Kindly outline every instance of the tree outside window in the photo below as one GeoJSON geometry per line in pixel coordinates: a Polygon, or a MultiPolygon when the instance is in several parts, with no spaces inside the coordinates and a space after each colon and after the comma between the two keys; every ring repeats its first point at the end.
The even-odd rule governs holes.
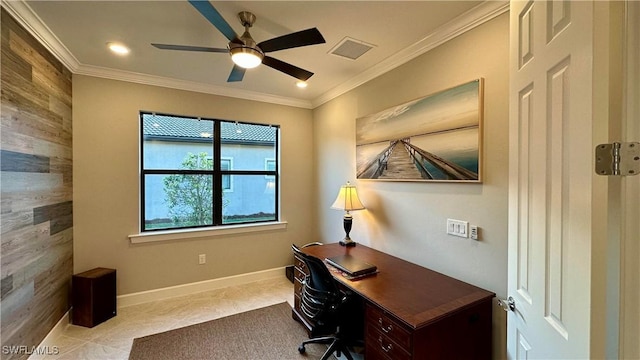
{"type": "MultiPolygon", "coordinates": [[[[210,175],[198,175],[176,174],[163,178],[164,188],[169,213],[174,223],[188,226],[211,225],[213,216],[213,177],[210,175]]],[[[188,153],[182,164],[182,170],[213,170],[213,159],[209,157],[207,153],[203,152],[197,154],[188,153]]]]}

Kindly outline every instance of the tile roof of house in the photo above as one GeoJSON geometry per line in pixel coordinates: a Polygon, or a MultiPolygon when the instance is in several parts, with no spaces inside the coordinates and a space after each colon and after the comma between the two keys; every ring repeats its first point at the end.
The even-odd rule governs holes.
{"type": "MultiPolygon", "coordinates": [[[[213,131],[213,122],[211,121],[160,115],[144,115],[143,119],[143,129],[144,135],[159,138],[191,140],[194,141],[210,138],[213,131]]],[[[271,126],[229,122],[223,121],[221,125],[222,140],[230,142],[275,142],[276,128],[271,126]]]]}

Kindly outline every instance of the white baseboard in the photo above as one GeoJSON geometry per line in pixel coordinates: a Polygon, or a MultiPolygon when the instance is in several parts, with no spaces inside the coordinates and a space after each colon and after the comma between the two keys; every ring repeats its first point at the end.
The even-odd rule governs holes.
{"type": "Polygon", "coordinates": [[[171,298],[173,297],[182,296],[205,291],[213,290],[231,286],[241,285],[261,280],[271,279],[285,276],[285,267],[271,269],[215,279],[174,286],[117,296],[118,308],[171,298]]]}
{"type": "Polygon", "coordinates": [[[47,335],[38,346],[33,353],[29,356],[28,360],[35,360],[44,359],[52,355],[56,355],[59,350],[59,344],[56,340],[63,332],[69,324],[70,314],[70,309],[63,316],[47,335]]]}

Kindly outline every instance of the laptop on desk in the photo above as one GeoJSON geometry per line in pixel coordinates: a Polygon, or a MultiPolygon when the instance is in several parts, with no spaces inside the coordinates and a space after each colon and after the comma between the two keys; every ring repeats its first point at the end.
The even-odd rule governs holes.
{"type": "Polygon", "coordinates": [[[354,277],[376,272],[377,268],[375,265],[367,263],[356,258],[348,254],[345,255],[335,256],[334,257],[326,258],[326,262],[330,265],[335,267],[343,271],[349,275],[354,277]]]}

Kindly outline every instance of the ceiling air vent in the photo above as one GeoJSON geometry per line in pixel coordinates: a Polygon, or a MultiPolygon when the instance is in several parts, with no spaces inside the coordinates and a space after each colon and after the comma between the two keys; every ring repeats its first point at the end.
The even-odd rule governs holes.
{"type": "Polygon", "coordinates": [[[335,55],[347,58],[353,60],[355,60],[371,49],[375,46],[362,41],[347,37],[346,37],[331,49],[329,53],[335,55]]]}

